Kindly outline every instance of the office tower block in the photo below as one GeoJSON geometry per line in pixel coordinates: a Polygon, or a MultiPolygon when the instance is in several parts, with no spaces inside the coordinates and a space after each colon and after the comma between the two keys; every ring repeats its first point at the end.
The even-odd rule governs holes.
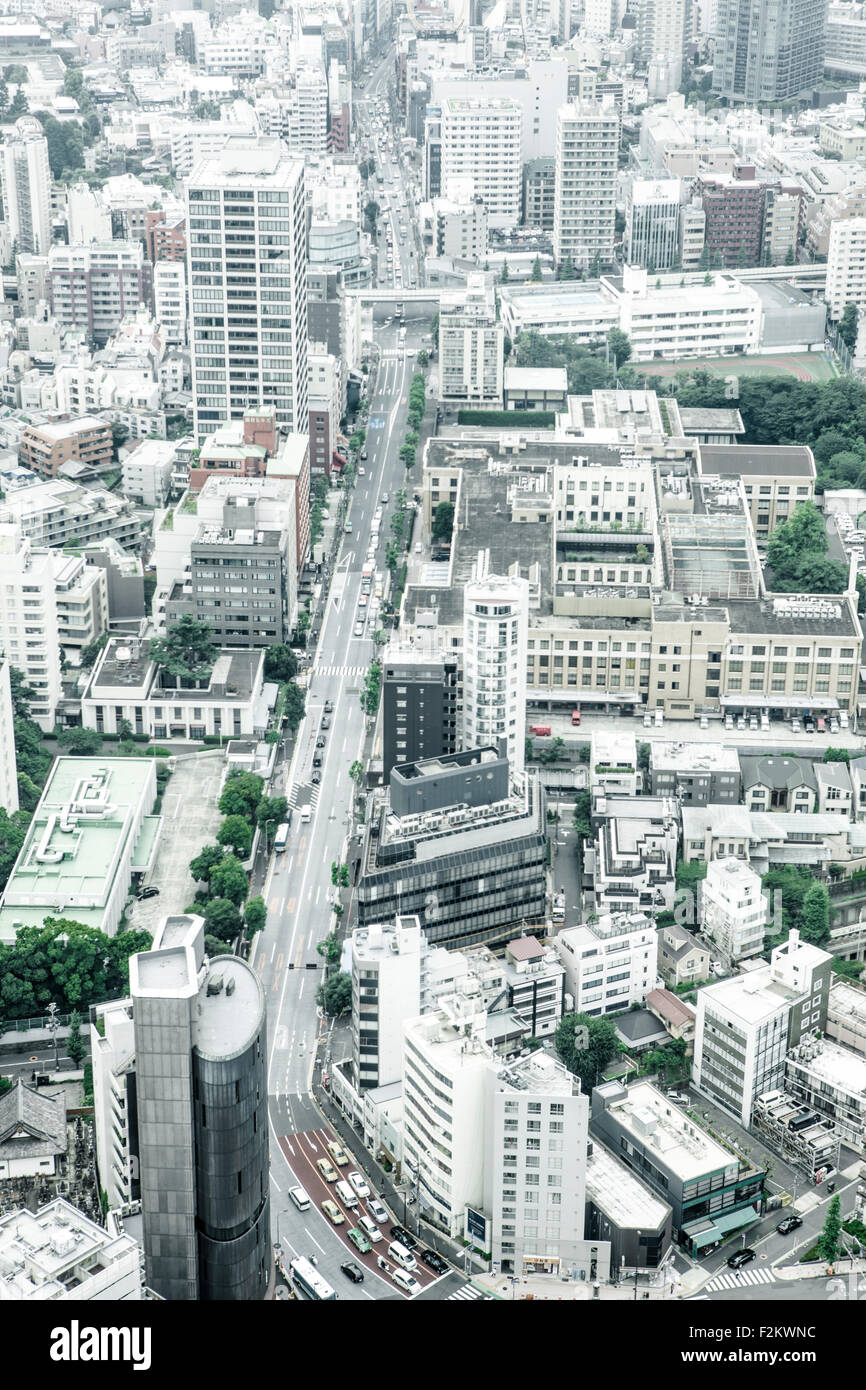
{"type": "Polygon", "coordinates": [[[666,270],[676,267],[679,260],[681,180],[676,179],[634,180],[627,194],[625,241],[627,263],[645,268],[651,272],[666,270]]]}
{"type": "Polygon", "coordinates": [[[199,439],[252,406],[275,406],[279,425],[286,430],[307,429],[307,273],[304,168],[301,160],[290,156],[281,140],[270,137],[228,139],[223,150],[200,159],[187,181],[188,219],[188,274],[191,314],[190,328],[195,430],[199,439]]]}
{"type": "Polygon", "coordinates": [[[713,65],[713,91],[731,100],[751,103],[786,100],[817,86],[823,77],[828,0],[718,0],[713,65]]]}
{"type": "Polygon", "coordinates": [[[577,268],[589,268],[597,258],[602,268],[613,260],[615,221],[615,204],[619,140],[619,116],[615,107],[586,102],[563,105],[557,113],[554,215],[554,255],[558,264],[570,259],[577,268]]]}
{"type": "Polygon", "coordinates": [[[440,297],[439,328],[439,400],[445,404],[480,408],[501,406],[504,381],[504,325],[498,321],[492,277],[483,273],[470,273],[465,287],[457,290],[442,290],[440,297]]]}
{"type": "Polygon", "coordinates": [[[387,647],[382,660],[383,676],[383,777],[387,778],[393,766],[456,752],[457,694],[457,655],[448,656],[435,640],[435,627],[427,638],[417,627],[413,642],[393,642],[387,647]]]}
{"type": "Polygon", "coordinates": [[[509,97],[479,94],[475,96],[446,97],[441,106],[441,189],[447,190],[452,179],[471,177],[474,183],[474,194],[484,200],[492,226],[515,224],[519,220],[521,203],[521,153],[523,113],[518,103],[509,97]]]}
{"type": "Polygon", "coordinates": [[[462,747],[468,749],[506,741],[508,758],[512,774],[522,774],[524,767],[524,747],[526,724],[526,661],[529,600],[529,582],[523,578],[489,575],[489,552],[479,552],[473,578],[464,588],[463,701],[462,747]]]}
{"type": "Polygon", "coordinates": [[[166,1300],[252,1300],[263,1298],[268,1287],[271,1256],[266,1057],[266,1008],[262,986],[250,968],[236,956],[221,956],[211,962],[204,953],[204,920],[195,916],[167,917],[156,931],[152,948],[129,959],[134,1026],[138,1135],[147,1283],[166,1300]]]}
{"type": "Polygon", "coordinates": [[[39,121],[31,116],[25,116],[16,121],[13,134],[7,137],[1,151],[2,191],[4,217],[11,240],[19,252],[47,255],[51,245],[51,191],[52,179],[48,155],[48,145],[39,121]]]}

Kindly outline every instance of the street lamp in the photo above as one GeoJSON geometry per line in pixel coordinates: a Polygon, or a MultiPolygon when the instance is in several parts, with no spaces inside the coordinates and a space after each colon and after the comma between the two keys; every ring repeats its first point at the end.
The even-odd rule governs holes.
{"type": "Polygon", "coordinates": [[[58,1012],[56,1004],[52,1001],[47,1008],[48,1017],[47,1030],[51,1033],[54,1046],[55,1070],[59,1072],[59,1059],[58,1052],[57,1033],[59,1025],[58,1018],[58,1012]]]}

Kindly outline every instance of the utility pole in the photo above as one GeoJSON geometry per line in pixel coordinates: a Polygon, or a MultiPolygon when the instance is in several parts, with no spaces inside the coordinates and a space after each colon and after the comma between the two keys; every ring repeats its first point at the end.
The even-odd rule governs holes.
{"type": "Polygon", "coordinates": [[[59,1063],[57,1034],[59,1026],[57,1005],[52,1001],[47,1008],[48,1017],[47,1028],[52,1035],[54,1050],[55,1071],[59,1071],[59,1063]]]}

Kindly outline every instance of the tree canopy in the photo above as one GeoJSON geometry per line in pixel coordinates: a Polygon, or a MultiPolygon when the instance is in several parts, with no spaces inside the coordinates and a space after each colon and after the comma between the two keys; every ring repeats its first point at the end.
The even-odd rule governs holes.
{"type": "Polygon", "coordinates": [[[798,505],[789,519],[776,527],[767,545],[767,559],[773,575],[773,589],[777,591],[838,594],[844,592],[848,578],[847,566],[826,557],[828,542],[822,515],[810,501],[798,505]]]}
{"type": "Polygon", "coordinates": [[[209,627],[188,614],[169,627],[164,638],[153,639],[150,646],[150,655],[170,675],[182,681],[198,682],[207,680],[219,651],[212,640],[209,627]]]}
{"type": "Polygon", "coordinates": [[[27,926],[19,929],[14,945],[0,945],[0,1023],[41,1013],[53,1002],[62,1014],[120,994],[128,989],[128,959],[133,953],[149,949],[152,937],[144,931],[126,931],[110,938],[101,931],[68,919],[46,917],[42,926],[27,926]]]}
{"type": "Polygon", "coordinates": [[[621,1048],[613,1024],[609,1019],[594,1018],[582,1013],[572,1013],[563,1016],[556,1030],[554,1041],[559,1058],[569,1070],[580,1078],[582,1091],[589,1096],[605,1068],[621,1048]]]}
{"type": "Polygon", "coordinates": [[[239,816],[252,823],[262,797],[263,779],[256,774],[241,770],[234,770],[228,774],[218,804],[219,811],[225,816],[239,816]]]}
{"type": "Polygon", "coordinates": [[[266,649],[264,674],[266,679],[273,681],[290,681],[296,676],[298,668],[297,658],[291,648],[284,644],[275,644],[266,649]]]}

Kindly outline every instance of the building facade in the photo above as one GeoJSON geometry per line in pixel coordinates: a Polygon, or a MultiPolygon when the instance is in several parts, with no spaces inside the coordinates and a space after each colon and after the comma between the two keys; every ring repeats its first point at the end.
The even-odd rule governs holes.
{"type": "Polygon", "coordinates": [[[589,269],[596,260],[603,267],[613,261],[616,186],[619,140],[619,116],[615,108],[593,103],[578,103],[561,107],[557,113],[553,245],[557,265],[569,260],[577,269],[589,269]]]}
{"type": "Polygon", "coordinates": [[[524,770],[526,718],[526,691],[525,680],[529,601],[529,585],[525,579],[491,575],[488,570],[489,553],[479,554],[474,578],[464,589],[463,700],[462,746],[466,749],[505,740],[511,772],[518,777],[524,770]]]}

